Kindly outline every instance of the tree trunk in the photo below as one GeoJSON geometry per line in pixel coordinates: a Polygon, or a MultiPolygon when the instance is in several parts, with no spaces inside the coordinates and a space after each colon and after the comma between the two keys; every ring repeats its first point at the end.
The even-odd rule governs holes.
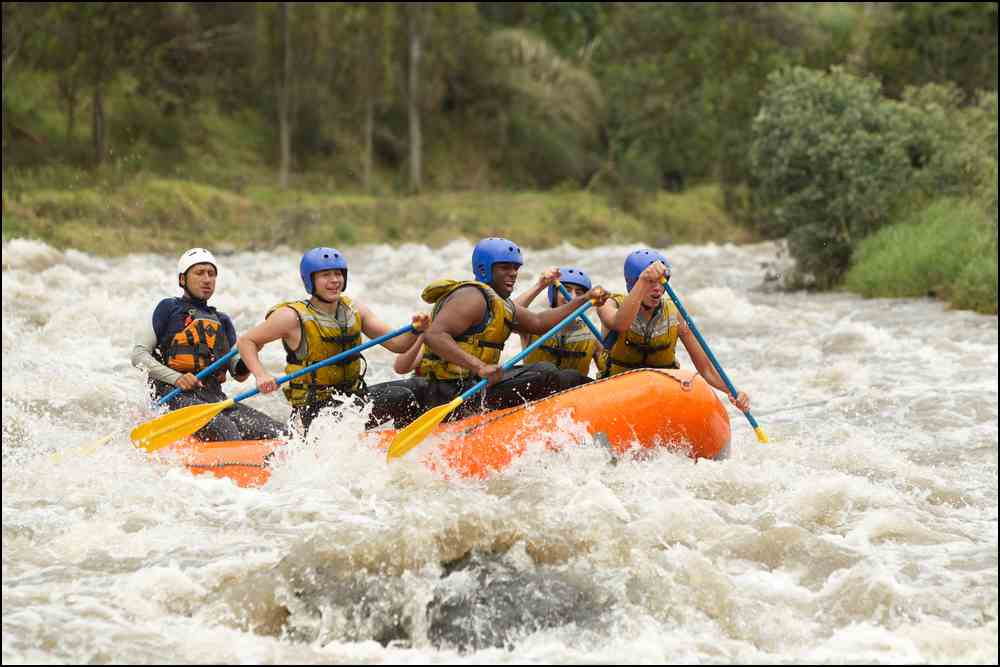
{"type": "Polygon", "coordinates": [[[95,162],[98,166],[103,163],[105,154],[105,124],[103,104],[103,83],[99,83],[95,84],[93,98],[92,135],[95,162]]]}
{"type": "Polygon", "coordinates": [[[420,20],[420,15],[424,8],[418,3],[411,3],[407,5],[408,14],[409,46],[408,107],[409,127],[410,167],[410,185],[412,193],[419,193],[422,189],[422,135],[419,102],[419,66],[421,54],[422,40],[420,20]]]}
{"type": "Polygon", "coordinates": [[[58,89],[63,102],[65,103],[66,119],[66,138],[71,141],[75,134],[76,118],[76,111],[78,104],[78,89],[76,81],[65,78],[60,78],[58,82],[58,89]]]}
{"type": "Polygon", "coordinates": [[[279,184],[282,189],[287,189],[291,159],[291,121],[290,116],[291,108],[291,52],[290,35],[291,3],[281,3],[281,19],[283,39],[284,56],[282,81],[279,87],[279,130],[280,152],[279,184]]]}
{"type": "Polygon", "coordinates": [[[374,142],[373,138],[374,128],[374,111],[375,107],[374,96],[370,90],[366,102],[365,114],[363,172],[363,181],[365,192],[371,194],[371,183],[373,167],[373,150],[374,142]]]}

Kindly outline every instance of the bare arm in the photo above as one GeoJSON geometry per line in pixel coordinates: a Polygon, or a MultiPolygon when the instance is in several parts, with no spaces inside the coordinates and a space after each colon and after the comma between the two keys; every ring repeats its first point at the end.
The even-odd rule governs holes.
{"type": "Polygon", "coordinates": [[[258,387],[262,393],[271,393],[278,387],[275,378],[264,367],[259,357],[259,351],[268,343],[281,339],[291,349],[297,349],[301,341],[301,329],[297,313],[290,308],[282,307],[273,312],[267,319],[240,336],[237,342],[239,353],[248,370],[254,375],[258,387]]]}
{"type": "MultiPolygon", "coordinates": [[[[370,339],[382,336],[390,332],[390,327],[379,318],[365,305],[355,302],[362,321],[362,332],[370,339]]],[[[414,343],[420,334],[409,332],[381,343],[384,348],[396,353],[405,353],[414,343]]]]}
{"type": "Polygon", "coordinates": [[[455,337],[482,321],[488,306],[485,298],[479,290],[470,286],[461,288],[452,293],[447,302],[442,306],[424,335],[424,341],[433,352],[444,360],[462,367],[481,377],[495,376],[499,380],[498,366],[485,364],[479,359],[462,350],[455,341],[455,337]]]}
{"type": "Polygon", "coordinates": [[[732,403],[744,413],[750,409],[750,398],[745,392],[739,391],[737,397],[730,396],[728,389],[690,328],[682,321],[679,326],[678,335],[699,374],[712,386],[727,395],[732,403]]]}
{"type": "Polygon", "coordinates": [[[397,356],[394,365],[394,371],[399,374],[406,374],[418,368],[423,358],[423,334],[427,329],[431,322],[430,314],[422,313],[417,313],[412,318],[412,324],[414,328],[418,333],[415,341],[408,350],[397,356]]]}
{"type": "Polygon", "coordinates": [[[607,311],[601,314],[602,322],[612,330],[620,334],[626,332],[630,328],[642,305],[643,300],[648,296],[653,289],[658,286],[663,278],[667,276],[667,269],[661,262],[657,261],[649,265],[641,274],[633,287],[626,296],[620,308],[613,312],[607,311]]]}
{"type": "Polygon", "coordinates": [[[592,300],[599,306],[604,303],[608,295],[603,288],[596,286],[584,294],[560,306],[536,313],[515,304],[516,312],[516,330],[520,333],[535,334],[539,335],[544,334],[568,316],[585,303],[592,300]]]}
{"type": "MultiPolygon", "coordinates": [[[[535,284],[525,292],[512,300],[515,305],[527,309],[540,293],[559,279],[560,275],[559,269],[554,267],[548,269],[541,274],[535,284]]],[[[521,333],[520,337],[522,348],[530,344],[532,338],[527,334],[521,333]]]]}
{"type": "Polygon", "coordinates": [[[533,286],[513,300],[515,304],[524,308],[528,308],[541,292],[558,280],[560,276],[558,268],[549,268],[540,275],[537,281],[533,286]]]}
{"type": "Polygon", "coordinates": [[[394,362],[394,371],[398,374],[404,375],[413,371],[420,366],[423,355],[423,334],[417,337],[415,343],[405,352],[397,356],[394,362]]]}

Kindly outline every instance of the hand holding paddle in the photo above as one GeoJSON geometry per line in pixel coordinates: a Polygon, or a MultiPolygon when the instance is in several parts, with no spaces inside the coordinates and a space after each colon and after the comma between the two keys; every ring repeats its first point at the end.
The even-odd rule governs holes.
{"type": "MultiPolygon", "coordinates": [[[[601,333],[586,315],[581,315],[581,318],[588,327],[598,341],[599,342],[603,342],[603,337],[601,333]]],[[[572,296],[567,289],[563,286],[561,282],[557,280],[554,284],[567,302],[572,301],[572,296]]]]}
{"type": "MultiPolygon", "coordinates": [[[[389,446],[387,454],[388,461],[403,456],[418,444],[439,424],[464,401],[488,385],[488,379],[482,379],[472,387],[448,403],[432,408],[397,434],[389,446]]],[[[506,363],[501,366],[499,370],[508,370],[567,325],[595,304],[589,300],[569,315],[506,363]]]]}
{"type": "MultiPolygon", "coordinates": [[[[213,403],[189,406],[166,414],[139,426],[131,432],[131,439],[136,446],[152,452],[196,432],[224,410],[260,392],[260,388],[254,388],[225,401],[213,403]]],[[[280,385],[320,368],[353,356],[369,348],[414,330],[411,324],[374,339],[277,379],[276,384],[280,385]]]]}
{"type": "MultiPolygon", "coordinates": [[[[229,361],[237,352],[237,348],[234,345],[227,353],[199,372],[196,376],[199,381],[208,377],[229,361]]],[[[83,454],[89,454],[98,448],[109,442],[117,435],[119,431],[105,436],[81,448],[79,452],[83,454]]],[[[172,390],[154,402],[154,406],[159,406],[164,404],[179,394],[183,390],[179,387],[172,390]]]]}
{"type": "MultiPolygon", "coordinates": [[[[693,320],[685,309],[679,298],[670,286],[666,278],[661,281],[665,290],[677,307],[688,326],[696,338],[729,391],[734,400],[739,394],[697,328],[693,320]]],[[[749,410],[745,410],[744,414],[753,428],[760,443],[768,443],[768,438],[749,410]]]]}

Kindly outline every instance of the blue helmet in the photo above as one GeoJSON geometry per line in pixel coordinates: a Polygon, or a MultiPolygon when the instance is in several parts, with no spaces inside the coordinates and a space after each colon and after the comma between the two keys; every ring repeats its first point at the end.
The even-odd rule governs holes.
{"type": "Polygon", "coordinates": [[[625,261],[624,268],[624,274],[627,290],[631,291],[638,279],[640,275],[648,266],[657,261],[662,262],[669,270],[671,266],[668,260],[664,255],[657,251],[649,249],[638,249],[629,254],[625,261]]]}
{"type": "Polygon", "coordinates": [[[514,242],[501,238],[491,237],[482,240],[475,246],[472,256],[472,268],[476,280],[488,284],[492,282],[493,265],[497,263],[511,263],[520,266],[523,262],[521,249],[514,242]]]}
{"type": "MultiPolygon", "coordinates": [[[[592,286],[590,278],[582,269],[573,267],[564,267],[559,269],[560,273],[560,281],[564,284],[569,284],[581,286],[586,290],[590,290],[592,286]]],[[[550,306],[555,307],[557,290],[554,284],[548,287],[547,293],[550,306]]]]}
{"type": "Polygon", "coordinates": [[[307,251],[303,256],[300,262],[300,275],[307,291],[311,296],[314,292],[313,274],[324,270],[339,269],[343,271],[344,277],[343,289],[346,289],[347,283],[348,266],[343,254],[334,248],[326,247],[318,247],[307,251]]]}

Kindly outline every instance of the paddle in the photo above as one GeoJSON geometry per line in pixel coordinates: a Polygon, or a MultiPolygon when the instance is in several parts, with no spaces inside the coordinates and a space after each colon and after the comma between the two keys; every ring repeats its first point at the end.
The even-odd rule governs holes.
{"type": "MultiPolygon", "coordinates": [[[[152,452],[196,432],[224,410],[260,392],[258,387],[221,402],[189,406],[163,415],[134,429],[131,434],[131,439],[136,446],[152,452]]],[[[277,379],[279,385],[302,376],[324,366],[332,364],[403,334],[413,331],[412,323],[384,335],[277,379]]]]}
{"type": "MultiPolygon", "coordinates": [[[[234,345],[227,353],[199,372],[196,376],[199,380],[204,379],[216,371],[233,357],[237,353],[237,349],[234,345]]],[[[103,437],[79,449],[79,453],[88,454],[109,442],[116,436],[118,432],[103,437]]],[[[154,402],[154,406],[159,406],[164,404],[180,393],[183,389],[175,388],[154,402]]]]}
{"type": "MultiPolygon", "coordinates": [[[[423,440],[428,434],[465,400],[478,392],[488,384],[488,379],[484,378],[450,402],[430,409],[396,435],[388,448],[387,459],[390,460],[404,455],[423,440]]],[[[525,357],[594,304],[588,300],[555,326],[501,366],[501,370],[507,370],[525,357]]]]}
{"type": "MultiPolygon", "coordinates": [[[[737,395],[737,391],[697,328],[693,320],[686,311],[679,298],[669,285],[665,278],[662,282],[665,290],[677,307],[686,322],[710,360],[716,370],[726,385],[731,395],[735,399],[737,395]]],[[[762,428],[758,424],[748,409],[744,414],[754,430],[760,443],[767,443],[768,439],[762,428]]]]}
{"type": "MultiPolygon", "coordinates": [[[[204,369],[195,376],[200,380],[207,377],[217,370],[239,351],[235,344],[227,353],[204,369]]],[[[157,406],[163,405],[183,391],[180,387],[176,387],[165,395],[155,401],[154,405],[157,406]]]]}
{"type": "MultiPolygon", "coordinates": [[[[603,342],[603,337],[600,332],[586,315],[581,315],[581,318],[599,342],[603,342]]],[[[567,302],[572,301],[572,296],[560,281],[555,281],[555,285],[567,302]]]]}

